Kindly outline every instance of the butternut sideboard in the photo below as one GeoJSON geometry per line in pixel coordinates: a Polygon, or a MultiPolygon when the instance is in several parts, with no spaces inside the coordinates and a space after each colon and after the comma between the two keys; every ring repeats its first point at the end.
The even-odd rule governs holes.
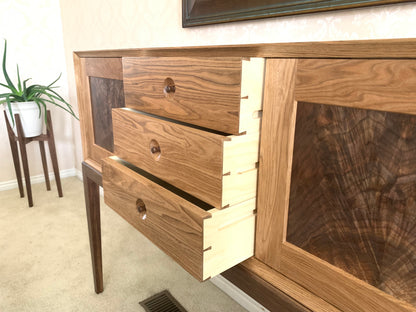
{"type": "Polygon", "coordinates": [[[103,185],[105,202],[198,280],[204,281],[220,273],[271,311],[416,311],[416,40],[392,40],[298,43],[94,51],[75,52],[74,57],[83,148],[83,176],[95,289],[97,293],[103,292],[99,192],[99,185],[103,185]]]}

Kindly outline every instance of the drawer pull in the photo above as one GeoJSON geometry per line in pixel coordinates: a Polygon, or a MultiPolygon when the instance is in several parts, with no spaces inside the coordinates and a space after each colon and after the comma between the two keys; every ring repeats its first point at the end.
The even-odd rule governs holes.
{"type": "Polygon", "coordinates": [[[150,142],[150,150],[151,154],[156,161],[158,161],[160,159],[161,151],[159,144],[156,140],[152,139],[150,142]]]}
{"type": "Polygon", "coordinates": [[[175,94],[176,88],[174,81],[170,78],[167,78],[166,77],[165,82],[164,92],[166,96],[175,94]]]}
{"type": "Polygon", "coordinates": [[[147,215],[146,210],[146,206],[144,202],[139,197],[136,202],[136,207],[139,213],[141,219],[144,220],[146,219],[147,215]]]}

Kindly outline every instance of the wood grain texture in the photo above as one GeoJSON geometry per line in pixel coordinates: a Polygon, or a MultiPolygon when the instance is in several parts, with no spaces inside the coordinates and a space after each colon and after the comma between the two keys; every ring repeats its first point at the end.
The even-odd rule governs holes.
{"type": "Polygon", "coordinates": [[[126,106],[139,110],[227,133],[239,134],[239,123],[242,58],[182,58],[178,57],[162,58],[144,58],[123,58],[124,83],[126,102],[126,106]],[[165,92],[166,79],[171,79],[175,87],[175,91],[165,92]]]}
{"type": "Polygon", "coordinates": [[[264,85],[265,58],[243,58],[242,61],[241,86],[241,94],[239,120],[239,133],[248,132],[259,132],[260,130],[261,112],[262,108],[264,85]]]}
{"type": "MultiPolygon", "coordinates": [[[[124,160],[133,164],[167,182],[220,209],[225,206],[243,201],[255,196],[256,184],[256,175],[253,179],[251,174],[239,173],[223,176],[223,154],[234,154],[224,152],[224,142],[233,138],[203,131],[152,117],[127,109],[113,109],[115,154],[124,160]],[[232,187],[224,187],[230,185],[223,181],[232,177],[234,182],[232,187]],[[234,179],[234,174],[238,174],[238,179],[234,179]],[[224,191],[228,191],[231,195],[225,194],[224,191]]],[[[238,146],[234,146],[242,155],[246,150],[249,156],[253,153],[246,149],[243,143],[239,142],[238,146]]],[[[249,167],[244,169],[255,167],[252,157],[246,157],[249,167]]],[[[255,145],[253,150],[258,151],[255,145]]]]}
{"type": "Polygon", "coordinates": [[[222,210],[214,209],[209,210],[212,217],[204,220],[203,227],[203,246],[204,250],[203,259],[203,273],[204,279],[215,276],[243,261],[254,255],[254,244],[256,216],[255,212],[256,206],[256,200],[253,198],[237,205],[232,206],[222,210]]]}
{"type": "Polygon", "coordinates": [[[185,57],[211,57],[214,55],[218,57],[258,57],[281,58],[362,58],[366,59],[371,58],[415,58],[416,39],[385,39],[383,40],[359,40],[316,42],[282,43],[237,45],[208,46],[154,48],[119,50],[79,51],[74,54],[80,57],[164,57],[168,56],[185,57]]]}
{"type": "MultiPolygon", "coordinates": [[[[83,156],[84,160],[89,160],[97,166],[95,166],[101,173],[101,164],[100,166],[101,159],[108,157],[112,155],[108,150],[94,143],[94,129],[91,103],[90,80],[86,71],[86,58],[80,58],[75,52],[73,55],[74,59],[75,73],[79,111],[82,144],[83,150],[83,156]]],[[[93,60],[93,59],[89,60],[90,64],[93,60]]]]}
{"type": "Polygon", "coordinates": [[[124,102],[123,81],[119,80],[90,77],[91,110],[92,114],[94,133],[94,143],[111,152],[114,152],[114,144],[112,126],[112,108],[117,108],[124,107],[124,102]]]}
{"type": "Polygon", "coordinates": [[[289,312],[308,312],[312,311],[292,298],[287,294],[269,283],[250,271],[242,265],[238,265],[220,274],[256,301],[261,303],[264,307],[270,311],[289,312]]]}
{"type": "MultiPolygon", "coordinates": [[[[209,57],[213,55],[220,57],[240,57],[321,58],[357,58],[370,59],[415,58],[416,44],[416,39],[395,39],[391,40],[375,40],[332,42],[292,43],[282,44],[263,44],[231,46],[195,47],[116,50],[78,52],[74,53],[75,64],[82,63],[81,57],[164,57],[168,56],[191,57],[209,57]]],[[[312,285],[312,289],[318,293],[324,289],[328,298],[342,301],[346,307],[352,302],[359,305],[361,295],[375,296],[376,302],[379,294],[382,298],[384,293],[373,288],[360,280],[352,279],[362,287],[351,294],[359,293],[357,297],[342,293],[347,290],[343,287],[344,281],[351,282],[351,278],[341,270],[331,266],[323,260],[317,259],[298,248],[302,256],[298,261],[295,253],[294,258],[284,256],[287,266],[285,273],[305,285],[312,285]],[[337,291],[332,288],[329,292],[327,286],[335,282],[334,287],[341,286],[341,290],[337,291]],[[317,283],[316,277],[326,283],[322,288],[321,283],[317,283]],[[303,274],[307,282],[297,277],[303,274]],[[338,283],[339,276],[344,278],[338,283]]],[[[251,272],[261,277],[306,305],[313,311],[339,311],[334,308],[326,310],[326,302],[261,262],[257,260],[251,263],[251,272]]],[[[89,146],[83,146],[85,158],[96,168],[100,170],[99,160],[109,153],[89,142],[89,146]]],[[[275,154],[279,152],[274,140],[264,140],[275,154]]],[[[382,311],[376,309],[385,302],[382,300],[373,304],[368,311],[382,311]]],[[[389,311],[402,311],[399,303],[389,311]]],[[[81,93],[88,98],[89,85],[81,93]]],[[[80,110],[87,110],[83,105],[79,99],[80,110]]],[[[292,252],[297,249],[294,245],[288,244],[292,252]]],[[[276,223],[267,223],[269,227],[274,228],[276,223]]],[[[272,127],[266,127],[267,132],[276,128],[272,127]]],[[[264,91],[269,92],[272,84],[264,91]]],[[[93,134],[92,125],[88,131],[93,134]]],[[[266,135],[276,135],[270,131],[266,135]]],[[[275,208],[275,206],[265,206],[264,209],[271,207],[275,208]]],[[[79,79],[77,70],[77,86],[79,79]]],[[[283,243],[283,251],[287,246],[283,243]]],[[[277,81],[273,86],[278,86],[277,81]]],[[[83,133],[87,132],[82,128],[83,133]]],[[[279,216],[273,219],[278,220],[279,216]]],[[[364,305],[362,309],[368,307],[364,305]]],[[[272,157],[271,153],[267,156],[272,157]]]]}
{"type": "Polygon", "coordinates": [[[113,159],[109,158],[103,161],[103,181],[105,202],[125,219],[183,267],[197,279],[202,280],[203,248],[203,240],[202,235],[203,219],[208,218],[212,215],[180,197],[134,172],[113,159]],[[136,201],[142,199],[146,207],[146,217],[144,221],[138,211],[136,201]]]}
{"type": "Polygon", "coordinates": [[[280,252],[280,247],[285,235],[285,207],[288,203],[288,192],[290,175],[296,105],[294,98],[295,72],[297,60],[293,59],[267,59],[266,65],[265,90],[263,108],[262,133],[261,138],[260,151],[258,191],[258,209],[255,256],[275,269],[280,267],[280,252]]]}
{"type": "Polygon", "coordinates": [[[416,124],[416,116],[342,107],[304,103],[298,103],[291,183],[290,200],[287,235],[287,241],[319,257],[395,297],[406,301],[416,306],[416,124]]]}
{"type": "MultiPolygon", "coordinates": [[[[265,263],[277,269],[288,277],[344,311],[415,311],[414,307],[410,304],[395,298],[381,291],[343,271],[291,244],[285,242],[286,236],[286,223],[289,201],[290,189],[289,191],[290,177],[284,176],[278,177],[278,170],[275,174],[275,186],[269,190],[269,194],[275,194],[279,188],[285,190],[280,197],[280,204],[263,206],[273,210],[268,215],[276,214],[273,223],[257,223],[261,233],[268,232],[273,239],[276,235],[280,235],[278,240],[273,240],[276,245],[271,245],[270,250],[278,260],[273,263],[273,256],[269,255],[271,260],[265,263]]],[[[268,143],[274,153],[267,154],[270,159],[277,159],[282,158],[287,159],[287,166],[291,167],[291,157],[286,157],[287,153],[291,154],[293,150],[285,144],[279,149],[272,146],[279,146],[276,139],[268,143]]],[[[286,143],[294,140],[294,133],[289,130],[294,128],[293,123],[288,122],[283,132],[286,143]]],[[[280,101],[273,107],[275,111],[280,110],[284,112],[294,106],[292,102],[280,101]]],[[[270,129],[277,129],[263,127],[262,132],[271,133],[270,129]]],[[[303,150],[302,155],[310,155],[310,152],[303,150]]],[[[264,112],[263,124],[266,122],[266,112],[264,112]]],[[[261,211],[259,206],[258,215],[260,220],[261,211]]],[[[302,216],[305,221],[311,221],[307,217],[302,216]]],[[[294,114],[288,120],[294,121],[294,114]]],[[[325,122],[322,118],[318,122],[325,122]]],[[[280,122],[276,122],[275,127],[280,122]]],[[[326,78],[330,80],[331,76],[326,78]]],[[[265,110],[267,102],[265,101],[265,110]]]]}
{"type": "MultiPolygon", "coordinates": [[[[62,185],[61,184],[60,174],[55,144],[53,127],[51,115],[50,111],[48,109],[47,114],[47,131],[45,141],[49,142],[48,143],[52,165],[59,197],[63,197],[62,185]]],[[[45,180],[46,178],[46,173],[45,175],[45,180]]],[[[37,138],[32,138],[35,139],[37,138]]]]}
{"type": "Polygon", "coordinates": [[[122,62],[122,58],[85,58],[85,67],[86,75],[92,77],[97,77],[109,79],[119,80],[123,80],[122,62]]]}
{"type": "Polygon", "coordinates": [[[228,140],[224,141],[223,146],[223,167],[222,172],[227,175],[232,174],[244,172],[257,167],[259,156],[260,130],[256,132],[252,132],[244,135],[234,136],[228,136],[228,140]]]}
{"type": "Polygon", "coordinates": [[[222,150],[225,137],[218,135],[167,122],[128,110],[116,109],[113,112],[115,151],[117,156],[185,191],[216,207],[221,207],[222,187],[222,150]],[[160,147],[160,157],[156,159],[151,152],[151,143],[154,139],[160,147]]]}
{"type": "Polygon", "coordinates": [[[45,149],[44,145],[44,141],[39,141],[39,146],[41,157],[42,165],[45,179],[46,189],[49,190],[51,189],[50,184],[49,174],[46,157],[45,149]]]}
{"type": "MultiPolygon", "coordinates": [[[[275,270],[261,261],[254,257],[253,257],[241,263],[241,266],[269,283],[274,287],[280,290],[312,311],[321,312],[340,312],[342,311],[298,284],[289,278],[275,270]]],[[[319,283],[315,284],[319,287],[319,283]]]]}
{"type": "Polygon", "coordinates": [[[18,143],[15,135],[8,119],[6,113],[5,109],[3,112],[7,131],[8,133],[9,142],[12,154],[13,162],[15,170],[18,185],[19,193],[21,198],[24,197],[24,193],[22,180],[22,176],[20,163],[19,156],[18,143]]]}
{"type": "Polygon", "coordinates": [[[26,146],[26,138],[25,138],[21,120],[19,114],[14,114],[17,132],[17,141],[19,145],[19,149],[21,154],[22,165],[24,174],[26,189],[28,199],[28,203],[29,207],[33,207],[33,202],[31,186],[30,175],[28,163],[27,153],[26,146]]]}
{"type": "Polygon", "coordinates": [[[85,65],[86,59],[79,57],[75,52],[73,56],[75,75],[76,86],[77,92],[77,98],[79,110],[79,115],[81,136],[83,155],[84,160],[90,158],[92,151],[92,147],[94,143],[93,128],[92,115],[91,111],[90,94],[89,80],[86,72],[85,65]]]}
{"type": "Polygon", "coordinates": [[[280,272],[295,282],[298,283],[316,295],[332,304],[344,312],[416,312],[415,306],[395,298],[359,279],[332,265],[289,243],[285,242],[282,246],[281,251],[281,265],[280,272]]]}
{"type": "Polygon", "coordinates": [[[40,149],[41,158],[45,181],[47,190],[50,190],[49,172],[48,172],[45,152],[44,143],[46,141],[48,142],[53,169],[54,173],[59,197],[63,197],[63,195],[55,146],[52,121],[49,109],[46,113],[47,123],[47,132],[34,137],[25,137],[21,119],[19,114],[14,114],[16,125],[17,134],[16,136],[10,124],[5,111],[4,114],[5,120],[15,169],[17,181],[19,188],[20,197],[24,197],[23,185],[20,167],[19,152],[16,145],[19,145],[26,186],[29,207],[33,207],[33,202],[27,153],[26,144],[27,144],[33,141],[38,141],[40,149]]]}
{"type": "Polygon", "coordinates": [[[100,209],[100,202],[99,185],[102,185],[102,181],[101,174],[87,163],[83,161],[82,165],[82,169],[84,188],[84,192],[86,211],[89,236],[90,249],[94,282],[94,287],[97,294],[103,292],[103,280],[102,257],[101,234],[100,209]]]}
{"type": "Polygon", "coordinates": [[[416,60],[351,60],[347,59],[331,60],[305,59],[299,60],[296,81],[296,100],[310,102],[380,110],[416,114],[415,100],[416,96],[416,60]]]}

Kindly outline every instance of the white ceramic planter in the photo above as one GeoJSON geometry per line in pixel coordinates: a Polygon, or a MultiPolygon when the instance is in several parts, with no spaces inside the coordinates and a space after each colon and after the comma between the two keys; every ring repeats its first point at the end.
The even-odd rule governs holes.
{"type": "MultiPolygon", "coordinates": [[[[22,124],[23,130],[25,137],[33,137],[42,134],[44,122],[44,116],[43,111],[39,118],[39,109],[37,104],[33,101],[29,102],[20,102],[12,103],[11,106],[13,114],[19,114],[22,124]]],[[[5,106],[6,114],[10,124],[13,128],[14,133],[17,135],[16,122],[13,127],[13,122],[6,104],[5,106]]]]}

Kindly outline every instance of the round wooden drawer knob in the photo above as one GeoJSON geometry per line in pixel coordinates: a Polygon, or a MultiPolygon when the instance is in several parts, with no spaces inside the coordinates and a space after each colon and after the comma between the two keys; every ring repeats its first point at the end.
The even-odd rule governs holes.
{"type": "Polygon", "coordinates": [[[153,157],[156,161],[160,159],[161,153],[161,149],[158,142],[156,140],[152,139],[150,143],[150,152],[153,157]]]}
{"type": "Polygon", "coordinates": [[[145,220],[147,216],[146,206],[142,199],[137,199],[136,203],[136,207],[139,213],[140,218],[143,220],[145,220]]]}
{"type": "Polygon", "coordinates": [[[171,96],[175,93],[176,89],[175,83],[174,83],[173,79],[169,78],[166,78],[164,82],[164,90],[165,96],[171,96]]]}

